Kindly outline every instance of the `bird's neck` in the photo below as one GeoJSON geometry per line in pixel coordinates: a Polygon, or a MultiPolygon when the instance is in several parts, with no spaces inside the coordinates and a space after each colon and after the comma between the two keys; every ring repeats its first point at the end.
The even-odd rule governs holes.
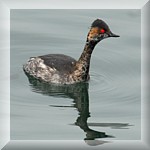
{"type": "Polygon", "coordinates": [[[96,45],[96,43],[92,42],[86,42],[86,44],[82,53],[78,61],[79,64],[86,63],[90,63],[90,61],[91,55],[96,45]]]}
{"type": "Polygon", "coordinates": [[[89,42],[87,41],[83,51],[80,57],[75,66],[74,75],[75,77],[79,77],[79,79],[81,79],[83,81],[87,81],[89,77],[89,71],[90,65],[91,55],[93,51],[95,46],[96,46],[96,43],[92,42],[89,42]]]}

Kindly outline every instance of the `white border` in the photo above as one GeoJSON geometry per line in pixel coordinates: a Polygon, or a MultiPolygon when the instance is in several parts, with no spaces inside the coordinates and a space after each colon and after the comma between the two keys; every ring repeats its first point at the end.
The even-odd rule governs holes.
{"type": "Polygon", "coordinates": [[[3,4],[0,0],[0,65],[1,63],[0,72],[0,148],[5,145],[9,140],[10,142],[10,46],[9,48],[10,42],[10,10],[4,2],[3,4]]]}
{"type": "MultiPolygon", "coordinates": [[[[146,14],[148,14],[148,9],[149,2],[145,5],[148,0],[104,0],[85,0],[87,1],[81,0],[35,0],[37,1],[31,0],[0,0],[0,21],[1,19],[0,28],[0,58],[1,56],[0,62],[1,66],[0,71],[1,76],[0,77],[0,148],[4,147],[8,148],[15,147],[15,149],[22,149],[22,147],[27,147],[24,149],[33,149],[31,148],[39,149],[43,149],[42,146],[51,148],[52,149],[57,147],[57,149],[65,147],[70,149],[74,148],[87,149],[91,149],[91,147],[84,146],[87,145],[82,143],[84,142],[78,141],[31,141],[10,141],[10,78],[9,80],[10,72],[9,74],[10,68],[10,46],[9,48],[10,42],[10,10],[13,9],[141,9],[142,14],[142,23],[141,21],[143,31],[145,31],[146,26],[147,22],[145,22],[146,18],[146,14]],[[6,145],[7,141],[9,143],[6,145]]],[[[150,149],[150,147],[148,143],[149,139],[149,134],[148,136],[149,131],[148,126],[149,124],[148,115],[149,107],[148,109],[147,83],[148,76],[146,77],[147,61],[143,61],[147,59],[146,55],[148,47],[147,46],[146,40],[145,40],[148,36],[144,34],[146,32],[142,32],[142,47],[142,135],[142,139],[139,141],[115,141],[111,144],[104,147],[102,146],[103,149],[113,149],[117,150],[128,149],[137,149],[143,150],[150,149]]],[[[98,149],[101,147],[97,147],[98,149]]]]}
{"type": "Polygon", "coordinates": [[[85,0],[47,0],[26,0],[0,0],[4,2],[5,2],[7,6],[11,9],[140,9],[150,0],[85,0]]]}

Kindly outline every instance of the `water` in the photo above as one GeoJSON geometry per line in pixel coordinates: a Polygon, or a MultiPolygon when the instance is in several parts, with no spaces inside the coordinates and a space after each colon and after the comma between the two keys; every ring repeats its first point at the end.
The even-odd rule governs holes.
{"type": "Polygon", "coordinates": [[[102,140],[101,144],[108,141],[119,140],[141,140],[141,72],[140,25],[140,10],[11,10],[11,92],[11,140],[72,140],[95,139],[102,140]],[[104,40],[97,45],[92,55],[91,66],[90,71],[91,79],[89,83],[85,83],[68,86],[59,86],[43,84],[33,80],[28,80],[22,69],[22,65],[26,62],[29,57],[53,53],[62,53],[78,59],[81,53],[85,43],[87,33],[92,22],[98,18],[102,18],[108,23],[112,31],[122,37],[118,38],[112,38],[104,40]]]}

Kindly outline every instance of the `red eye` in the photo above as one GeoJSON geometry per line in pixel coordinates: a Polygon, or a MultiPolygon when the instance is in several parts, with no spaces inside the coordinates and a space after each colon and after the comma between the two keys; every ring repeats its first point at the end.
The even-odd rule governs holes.
{"type": "Polygon", "coordinates": [[[105,33],[105,30],[103,29],[100,30],[101,33],[105,33]]]}

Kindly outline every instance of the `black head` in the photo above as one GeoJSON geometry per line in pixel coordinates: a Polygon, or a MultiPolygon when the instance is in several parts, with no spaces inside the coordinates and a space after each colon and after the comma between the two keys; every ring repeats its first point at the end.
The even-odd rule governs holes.
{"type": "Polygon", "coordinates": [[[111,37],[120,37],[120,36],[113,33],[111,31],[109,28],[109,27],[103,20],[99,19],[96,20],[92,23],[90,31],[88,35],[88,41],[93,41],[98,42],[106,38],[111,37]]]}

